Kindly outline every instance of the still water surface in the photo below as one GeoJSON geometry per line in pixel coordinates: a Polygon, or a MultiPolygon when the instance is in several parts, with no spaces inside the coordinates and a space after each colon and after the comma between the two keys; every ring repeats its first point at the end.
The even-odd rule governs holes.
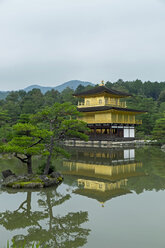
{"type": "MultiPolygon", "coordinates": [[[[31,247],[32,243],[40,241],[43,245],[47,244],[47,247],[70,248],[84,247],[89,248],[156,248],[165,248],[165,154],[159,148],[153,147],[146,147],[135,149],[119,149],[115,150],[105,149],[71,149],[72,156],[69,160],[55,161],[56,169],[63,172],[65,179],[63,183],[58,187],[34,191],[19,191],[0,189],[0,248],[6,247],[6,240],[14,240],[18,247],[26,241],[27,247],[31,247]]],[[[9,167],[16,172],[24,172],[24,168],[17,160],[0,158],[0,171],[9,167]]]]}

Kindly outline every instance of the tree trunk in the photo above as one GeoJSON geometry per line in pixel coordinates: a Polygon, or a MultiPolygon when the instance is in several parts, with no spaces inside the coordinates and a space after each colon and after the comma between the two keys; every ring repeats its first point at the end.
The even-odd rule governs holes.
{"type": "Polygon", "coordinates": [[[27,215],[30,219],[31,209],[31,192],[27,192],[27,215]]]}
{"type": "Polygon", "coordinates": [[[32,169],[32,158],[31,160],[32,156],[31,155],[27,155],[27,170],[28,174],[33,174],[32,169]]]}
{"type": "Polygon", "coordinates": [[[52,135],[51,139],[49,153],[49,155],[47,159],[46,165],[44,169],[44,175],[48,175],[50,167],[50,164],[52,156],[54,144],[54,138],[52,135]]]}
{"type": "Polygon", "coordinates": [[[46,200],[48,208],[49,220],[49,231],[52,231],[52,226],[53,216],[54,218],[53,214],[51,202],[50,192],[48,190],[46,194],[47,196],[47,202],[46,200]]]}

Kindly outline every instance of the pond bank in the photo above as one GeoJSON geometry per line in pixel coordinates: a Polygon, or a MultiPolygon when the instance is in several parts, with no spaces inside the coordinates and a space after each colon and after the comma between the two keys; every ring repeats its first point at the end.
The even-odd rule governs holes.
{"type": "Polygon", "coordinates": [[[140,140],[122,141],[89,141],[73,140],[68,140],[64,141],[64,143],[65,146],[80,147],[96,147],[107,148],[124,147],[130,147],[135,146],[136,147],[148,145],[152,145],[153,143],[153,141],[149,140],[140,140]]]}

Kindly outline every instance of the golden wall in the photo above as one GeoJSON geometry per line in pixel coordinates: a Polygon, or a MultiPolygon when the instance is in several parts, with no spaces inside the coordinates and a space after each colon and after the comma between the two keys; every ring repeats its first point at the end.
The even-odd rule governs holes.
{"type": "Polygon", "coordinates": [[[90,172],[97,175],[103,175],[110,176],[115,175],[128,173],[135,172],[137,168],[142,167],[142,163],[141,162],[126,164],[113,166],[105,165],[107,166],[95,164],[90,164],[78,162],[73,162],[65,161],[64,160],[63,165],[69,167],[71,172],[72,171],[76,170],[77,171],[87,171],[88,173],[90,172]]]}
{"type": "Polygon", "coordinates": [[[83,112],[82,117],[79,118],[89,124],[100,123],[115,123],[132,124],[136,124],[135,115],[135,114],[127,112],[127,113],[117,111],[119,112],[116,112],[118,113],[110,111],[112,112],[101,111],[103,112],[84,113],[83,112]]]}

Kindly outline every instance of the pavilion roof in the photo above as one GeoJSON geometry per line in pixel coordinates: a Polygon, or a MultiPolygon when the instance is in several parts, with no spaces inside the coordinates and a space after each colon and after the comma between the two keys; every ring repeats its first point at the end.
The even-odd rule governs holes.
{"type": "MultiPolygon", "coordinates": [[[[110,175],[97,174],[93,173],[88,170],[77,171],[73,170],[75,171],[63,171],[63,174],[69,176],[74,176],[80,178],[80,177],[83,178],[93,180],[93,179],[98,180],[96,181],[103,180],[113,182],[115,182],[122,179],[126,179],[134,177],[143,176],[145,176],[145,173],[136,171],[134,172],[128,172],[110,175]]],[[[96,165],[97,167],[97,164],[96,165]]]]}
{"type": "Polygon", "coordinates": [[[74,94],[72,95],[79,97],[87,96],[92,95],[100,94],[103,93],[107,93],[113,95],[122,96],[120,97],[124,97],[133,96],[127,93],[123,92],[122,92],[107,88],[106,86],[97,86],[91,89],[80,93],[74,94]]]}
{"type": "Polygon", "coordinates": [[[126,108],[115,107],[107,106],[97,106],[95,107],[90,107],[78,108],[78,111],[81,112],[91,112],[102,111],[111,110],[115,110],[129,112],[145,113],[148,112],[143,110],[138,110],[126,108]]]}

